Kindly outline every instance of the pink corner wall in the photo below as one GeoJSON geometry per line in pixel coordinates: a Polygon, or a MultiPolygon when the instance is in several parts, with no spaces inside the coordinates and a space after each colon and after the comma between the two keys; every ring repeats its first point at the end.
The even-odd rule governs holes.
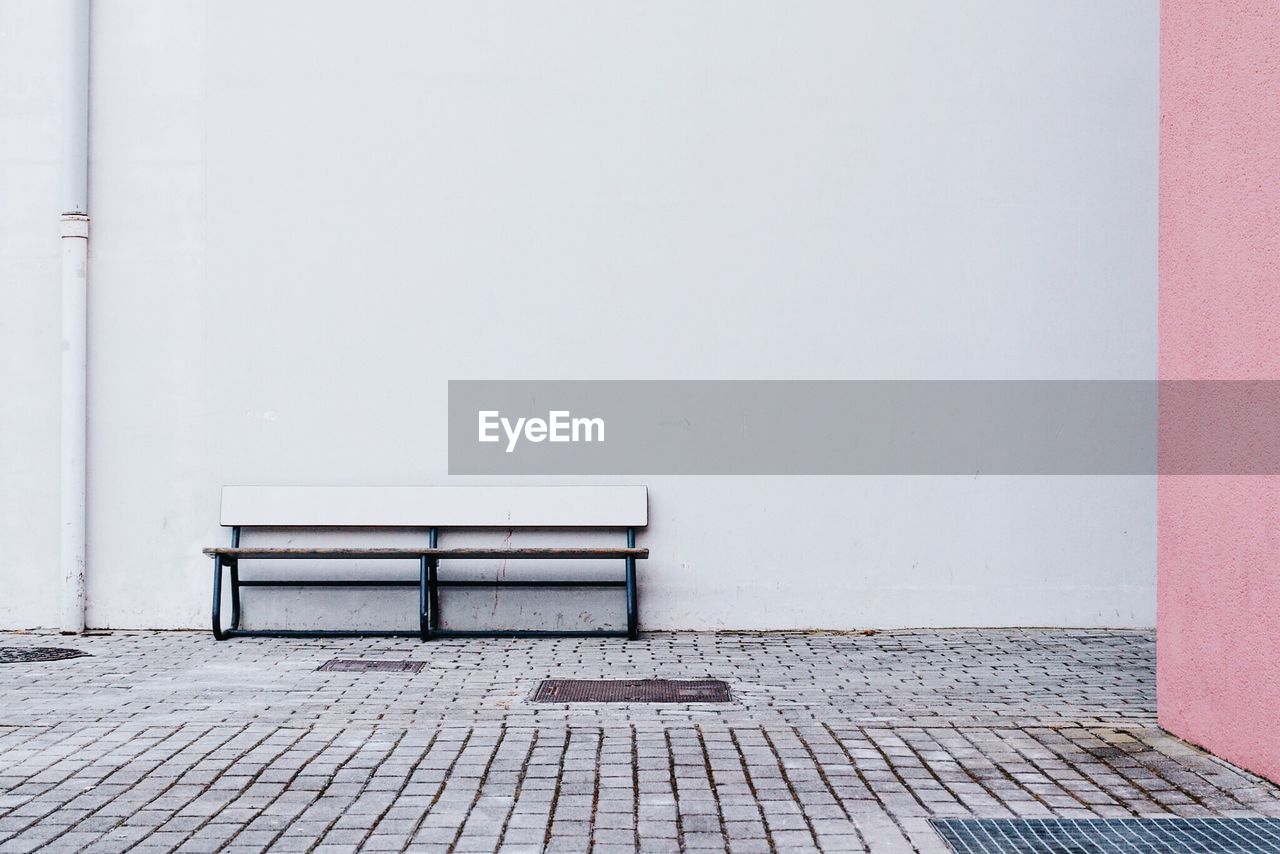
{"type": "MultiPolygon", "coordinates": [[[[1280,4],[1274,0],[1163,0],[1161,15],[1160,296],[1160,379],[1280,379],[1280,4]]],[[[1159,486],[1157,685],[1159,721],[1166,729],[1256,773],[1280,782],[1280,476],[1161,476],[1159,486]]]]}

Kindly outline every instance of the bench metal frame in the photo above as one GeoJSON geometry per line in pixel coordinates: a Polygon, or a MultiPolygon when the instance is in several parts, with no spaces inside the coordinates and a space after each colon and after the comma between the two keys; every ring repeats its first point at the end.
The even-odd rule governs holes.
{"type": "Polygon", "coordinates": [[[639,609],[635,559],[647,557],[648,550],[635,547],[635,527],[626,527],[626,548],[552,548],[502,549],[468,548],[446,549],[438,548],[438,527],[428,527],[428,545],[424,548],[347,549],[337,548],[245,548],[241,546],[241,525],[234,525],[231,548],[205,549],[214,561],[212,628],[216,640],[247,636],[268,637],[348,637],[375,636],[433,638],[464,637],[614,637],[638,638],[639,609]],[[625,588],[626,630],[541,630],[501,629],[454,630],[441,628],[440,588],[625,588]],[[309,588],[318,587],[419,588],[419,631],[398,630],[248,630],[241,627],[241,587],[309,588]],[[500,579],[472,580],[439,578],[440,559],[624,559],[625,577],[619,580],[542,580],[500,579]],[[414,559],[419,561],[419,579],[242,579],[239,574],[240,560],[279,559],[414,559]],[[231,613],[230,625],[223,629],[221,616],[224,568],[229,570],[231,613]]]}

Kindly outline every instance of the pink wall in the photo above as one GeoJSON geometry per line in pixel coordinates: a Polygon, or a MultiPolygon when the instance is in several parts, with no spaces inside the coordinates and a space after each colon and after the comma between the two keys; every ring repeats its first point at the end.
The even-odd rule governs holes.
{"type": "MultiPolygon", "coordinates": [[[[1162,379],[1280,379],[1280,4],[1273,0],[1162,0],[1161,23],[1160,286],[1160,374],[1162,379]]],[[[1160,724],[1174,733],[1273,780],[1280,781],[1280,476],[1161,476],[1159,487],[1157,689],[1160,724]]]]}

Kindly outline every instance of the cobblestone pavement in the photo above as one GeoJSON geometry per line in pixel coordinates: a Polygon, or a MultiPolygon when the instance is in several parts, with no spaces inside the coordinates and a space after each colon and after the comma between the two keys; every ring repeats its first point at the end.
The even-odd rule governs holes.
{"type": "Polygon", "coordinates": [[[652,633],[635,643],[618,640],[239,640],[217,643],[204,633],[121,632],[72,638],[40,634],[0,633],[0,646],[72,646],[91,656],[58,662],[0,665],[0,851],[482,851],[633,852],[946,851],[926,819],[938,816],[1280,816],[1280,790],[1161,732],[1154,724],[1153,642],[1149,632],[988,630],[887,632],[871,635],[652,633]],[[539,680],[549,677],[649,677],[716,677],[731,683],[735,701],[725,705],[543,705],[528,700],[539,680]],[[315,671],[333,658],[411,659],[425,664],[419,673],[315,671]]]}

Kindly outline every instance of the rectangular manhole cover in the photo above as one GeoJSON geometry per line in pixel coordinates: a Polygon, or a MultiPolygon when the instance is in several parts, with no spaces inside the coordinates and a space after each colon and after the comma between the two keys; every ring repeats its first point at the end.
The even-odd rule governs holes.
{"type": "Polygon", "coordinates": [[[551,679],[542,681],[532,698],[534,702],[561,703],[723,703],[731,701],[731,695],[726,682],[710,679],[692,680],[649,679],[628,680],[551,679]]]}
{"type": "Polygon", "coordinates": [[[319,667],[317,671],[334,672],[353,672],[357,673],[374,672],[398,672],[417,673],[424,667],[424,662],[405,660],[345,660],[337,659],[328,661],[319,667]]]}
{"type": "Polygon", "coordinates": [[[1280,819],[1212,818],[1129,819],[948,819],[931,821],[934,827],[956,854],[1110,854],[1114,852],[1159,852],[1163,854],[1256,854],[1260,852],[1280,852],[1280,819]]]}

